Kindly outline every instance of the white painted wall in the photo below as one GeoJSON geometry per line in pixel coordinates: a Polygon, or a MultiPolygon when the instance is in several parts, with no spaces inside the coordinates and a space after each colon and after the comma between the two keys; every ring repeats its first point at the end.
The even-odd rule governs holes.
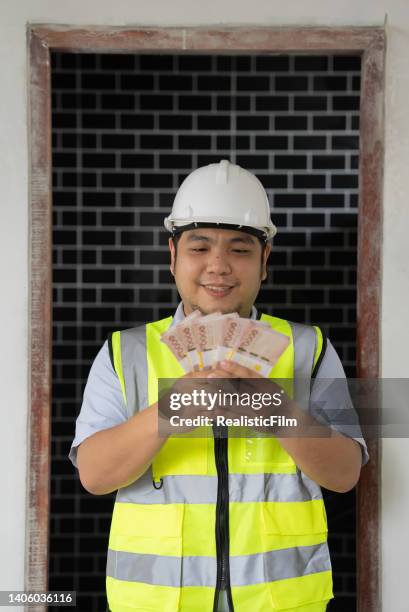
{"type": "MultiPolygon", "coordinates": [[[[0,4],[0,64],[1,84],[0,107],[0,192],[2,196],[0,208],[0,256],[2,344],[0,363],[2,397],[0,415],[0,489],[1,493],[0,520],[0,590],[22,589],[24,582],[24,561],[28,380],[29,250],[28,170],[26,28],[28,23],[83,25],[155,25],[159,26],[198,25],[313,25],[317,26],[382,25],[387,12],[387,75],[385,105],[386,111],[386,155],[384,197],[383,283],[382,292],[382,375],[392,377],[409,377],[407,307],[409,300],[409,241],[406,236],[409,226],[408,190],[406,180],[409,161],[409,114],[406,107],[409,94],[409,4],[407,0],[337,0],[311,0],[306,3],[277,0],[210,0],[198,3],[187,0],[104,0],[73,0],[64,4],[53,0],[3,0],[0,4]]],[[[384,440],[382,467],[383,474],[382,565],[383,612],[405,612],[408,608],[407,581],[409,486],[405,463],[409,458],[409,440],[384,440]]]]}

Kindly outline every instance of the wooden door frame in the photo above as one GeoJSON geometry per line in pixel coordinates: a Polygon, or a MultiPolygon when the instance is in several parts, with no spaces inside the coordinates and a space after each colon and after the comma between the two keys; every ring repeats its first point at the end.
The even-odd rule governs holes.
{"type": "MultiPolygon", "coordinates": [[[[380,352],[380,314],[383,168],[384,150],[384,106],[385,30],[378,27],[294,27],[170,28],[72,27],[45,25],[28,25],[27,38],[29,65],[29,124],[31,289],[30,313],[31,321],[30,352],[30,381],[31,401],[29,411],[27,518],[26,531],[25,587],[29,590],[47,590],[48,580],[49,518],[50,496],[50,454],[52,327],[52,174],[51,119],[51,51],[93,53],[200,53],[215,54],[264,53],[353,54],[362,56],[358,232],[357,323],[357,368],[359,377],[375,378],[379,376],[380,352]]],[[[368,439],[368,445],[371,461],[363,468],[357,492],[357,599],[359,612],[380,612],[380,526],[381,468],[380,445],[377,439],[368,439]]],[[[46,610],[39,606],[35,610],[46,610]]]]}

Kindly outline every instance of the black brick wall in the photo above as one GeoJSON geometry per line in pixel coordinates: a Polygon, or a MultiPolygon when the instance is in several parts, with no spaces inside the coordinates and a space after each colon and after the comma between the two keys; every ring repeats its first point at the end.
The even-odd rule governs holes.
{"type": "MultiPolygon", "coordinates": [[[[167,236],[162,219],[169,213],[173,196],[184,177],[194,168],[226,158],[255,172],[269,192],[273,222],[280,228],[270,257],[268,281],[263,284],[257,304],[262,311],[296,321],[321,324],[337,348],[349,376],[355,374],[356,243],[359,131],[360,57],[335,56],[231,56],[52,54],[54,240],[53,329],[53,411],[52,434],[50,589],[78,590],[78,610],[105,610],[104,579],[107,539],[114,496],[93,497],[85,492],[67,458],[90,364],[109,332],[168,315],[176,308],[178,297],[169,270],[167,236]]],[[[355,573],[354,493],[341,495],[326,494],[337,599],[329,608],[345,612],[355,609],[355,573]]]]}

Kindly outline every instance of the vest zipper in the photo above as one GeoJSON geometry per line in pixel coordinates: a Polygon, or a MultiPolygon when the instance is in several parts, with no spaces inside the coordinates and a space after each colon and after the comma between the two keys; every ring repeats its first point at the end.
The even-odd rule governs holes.
{"type": "Polygon", "coordinates": [[[230,612],[234,612],[230,583],[229,552],[229,499],[228,476],[228,438],[220,436],[226,428],[222,427],[213,426],[215,460],[218,477],[218,485],[216,511],[216,539],[217,561],[217,574],[215,595],[213,612],[217,612],[219,596],[222,588],[226,589],[229,609],[230,612]]]}

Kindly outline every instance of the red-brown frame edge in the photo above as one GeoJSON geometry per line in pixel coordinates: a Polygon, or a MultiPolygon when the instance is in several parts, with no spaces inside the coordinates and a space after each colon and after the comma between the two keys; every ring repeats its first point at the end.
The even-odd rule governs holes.
{"type": "MultiPolygon", "coordinates": [[[[51,97],[50,51],[83,52],[107,52],[238,53],[243,52],[360,54],[362,58],[359,209],[358,228],[357,368],[359,377],[375,378],[379,376],[380,342],[380,315],[383,171],[384,145],[384,79],[386,39],[384,29],[376,27],[327,28],[291,27],[285,28],[247,27],[215,29],[197,28],[157,28],[135,29],[106,27],[72,28],[64,26],[34,25],[28,27],[29,81],[30,202],[31,206],[31,326],[30,377],[31,403],[29,413],[29,430],[25,586],[26,590],[47,590],[48,579],[51,383],[52,227],[51,97]]],[[[381,609],[380,584],[380,446],[377,439],[368,439],[371,461],[363,468],[357,494],[357,566],[358,612],[377,612],[381,609]]],[[[46,607],[38,606],[35,610],[44,612],[46,607]]]]}

